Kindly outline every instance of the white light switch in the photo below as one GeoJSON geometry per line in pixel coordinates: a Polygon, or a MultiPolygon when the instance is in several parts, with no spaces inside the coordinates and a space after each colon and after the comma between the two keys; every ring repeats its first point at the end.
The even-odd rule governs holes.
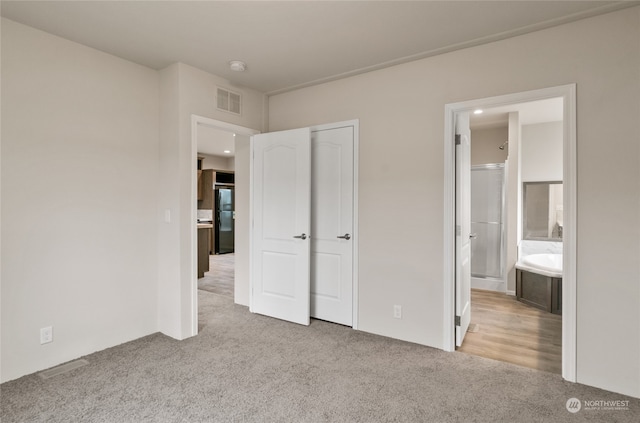
{"type": "Polygon", "coordinates": [[[40,343],[43,344],[49,343],[53,341],[53,330],[51,326],[47,327],[45,327],[40,329],[40,343]]]}
{"type": "Polygon", "coordinates": [[[165,209],[164,215],[164,219],[166,223],[170,223],[171,221],[171,213],[170,209],[165,209]]]}
{"type": "Polygon", "coordinates": [[[401,305],[394,305],[393,310],[393,317],[399,319],[403,318],[402,317],[402,309],[401,305]]]}

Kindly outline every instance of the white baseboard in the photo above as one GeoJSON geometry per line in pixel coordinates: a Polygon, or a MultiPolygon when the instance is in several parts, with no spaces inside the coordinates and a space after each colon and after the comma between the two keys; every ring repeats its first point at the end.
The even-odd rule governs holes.
{"type": "Polygon", "coordinates": [[[471,288],[478,289],[493,291],[501,292],[505,292],[506,288],[503,280],[496,279],[482,278],[471,277],[471,281],[470,282],[471,288]]]}
{"type": "Polygon", "coordinates": [[[506,293],[507,295],[512,296],[516,296],[516,292],[512,290],[507,290],[506,293]]]}

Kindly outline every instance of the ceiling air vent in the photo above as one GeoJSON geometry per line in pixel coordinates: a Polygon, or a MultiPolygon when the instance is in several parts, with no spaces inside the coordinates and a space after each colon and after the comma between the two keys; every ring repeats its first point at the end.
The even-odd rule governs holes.
{"type": "Polygon", "coordinates": [[[221,88],[217,88],[217,109],[240,115],[241,113],[241,95],[237,93],[221,88]]]}

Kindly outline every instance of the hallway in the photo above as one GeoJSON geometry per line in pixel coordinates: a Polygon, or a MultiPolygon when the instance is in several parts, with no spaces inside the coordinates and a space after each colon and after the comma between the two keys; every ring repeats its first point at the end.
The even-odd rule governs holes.
{"type": "Polygon", "coordinates": [[[227,297],[234,298],[234,281],[235,259],[233,252],[227,254],[209,255],[209,271],[204,274],[204,277],[198,279],[198,289],[207,291],[215,294],[222,295],[227,297]]]}

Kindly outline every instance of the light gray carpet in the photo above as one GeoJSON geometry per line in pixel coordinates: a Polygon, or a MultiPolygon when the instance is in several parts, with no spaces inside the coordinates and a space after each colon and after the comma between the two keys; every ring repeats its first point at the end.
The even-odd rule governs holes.
{"type": "Polygon", "coordinates": [[[235,258],[233,253],[226,253],[228,254],[209,255],[209,271],[204,273],[204,277],[198,279],[198,289],[203,290],[232,298],[234,297],[234,274],[235,258]]]}
{"type": "Polygon", "coordinates": [[[369,334],[321,321],[313,321],[309,328],[249,313],[245,307],[234,305],[228,297],[199,291],[201,334],[181,342],[156,334],[84,357],[91,364],[47,380],[32,375],[1,385],[1,422],[389,422],[640,422],[640,400],[563,381],[560,376],[460,353],[450,353],[369,334]],[[629,400],[629,411],[582,410],[571,415],[564,406],[571,396],[583,400],[629,400]]]}

